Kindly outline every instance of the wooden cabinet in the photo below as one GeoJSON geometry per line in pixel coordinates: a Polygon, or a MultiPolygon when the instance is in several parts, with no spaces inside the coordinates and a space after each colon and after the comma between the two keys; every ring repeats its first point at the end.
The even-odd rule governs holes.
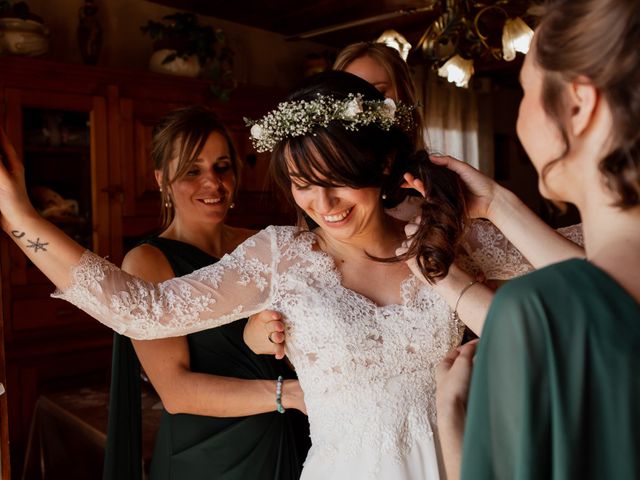
{"type": "MultiPolygon", "coordinates": [[[[273,223],[290,222],[291,216],[270,190],[266,177],[269,157],[253,152],[242,116],[258,117],[281,98],[281,92],[247,88],[238,90],[229,104],[220,104],[210,98],[208,84],[203,81],[170,77],[143,72],[120,71],[64,64],[36,59],[0,57],[0,121],[24,161],[30,194],[42,213],[85,246],[119,264],[125,251],[141,237],[155,231],[159,225],[159,195],[149,154],[149,146],[153,127],[160,117],[178,106],[206,103],[215,109],[227,125],[237,146],[240,158],[246,161],[238,200],[232,218],[233,224],[257,228],[273,223]]],[[[39,394],[50,389],[108,381],[112,332],[70,305],[50,297],[53,287],[4,234],[0,240],[1,328],[5,340],[0,349],[0,381],[7,387],[7,394],[0,397],[3,478],[9,478],[8,435],[11,439],[12,478],[19,477],[34,404],[39,394]]]]}

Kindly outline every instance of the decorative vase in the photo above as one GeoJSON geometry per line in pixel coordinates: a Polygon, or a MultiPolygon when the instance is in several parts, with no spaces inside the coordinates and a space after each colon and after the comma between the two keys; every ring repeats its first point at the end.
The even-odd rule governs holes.
{"type": "Polygon", "coordinates": [[[49,48],[49,30],[43,23],[30,19],[24,20],[20,18],[8,17],[4,18],[0,18],[0,52],[16,55],[37,56],[45,54],[49,48]]]}
{"type": "Polygon", "coordinates": [[[186,60],[180,57],[176,57],[169,62],[163,63],[167,56],[175,54],[175,50],[167,49],[156,50],[150,57],[149,69],[154,72],[189,77],[195,77],[199,75],[201,68],[200,64],[196,55],[192,55],[186,60]]]}
{"type": "Polygon", "coordinates": [[[85,0],[85,4],[79,8],[79,20],[77,30],[77,37],[78,45],[84,64],[95,65],[98,60],[102,45],[102,29],[97,17],[98,8],[95,4],[93,0],[85,0]]]}

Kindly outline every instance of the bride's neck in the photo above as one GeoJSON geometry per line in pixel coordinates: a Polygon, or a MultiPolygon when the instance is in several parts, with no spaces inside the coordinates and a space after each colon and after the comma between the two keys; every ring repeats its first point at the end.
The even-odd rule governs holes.
{"type": "Polygon", "coordinates": [[[383,258],[395,256],[395,250],[405,238],[404,234],[403,225],[401,222],[385,214],[384,213],[379,222],[360,233],[345,239],[337,238],[333,236],[325,230],[320,229],[315,232],[320,239],[320,247],[329,254],[334,257],[358,259],[376,257],[383,258]]]}

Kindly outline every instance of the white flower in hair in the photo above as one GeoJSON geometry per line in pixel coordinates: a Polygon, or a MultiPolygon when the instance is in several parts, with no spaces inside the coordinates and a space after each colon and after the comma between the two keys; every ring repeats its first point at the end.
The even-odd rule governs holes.
{"type": "Polygon", "coordinates": [[[345,117],[348,119],[353,119],[357,115],[363,112],[362,101],[360,97],[352,98],[348,103],[345,112],[345,117]]]}
{"type": "Polygon", "coordinates": [[[394,100],[390,98],[385,98],[385,99],[382,106],[383,115],[387,116],[392,121],[395,117],[395,113],[397,108],[394,100]]]}
{"type": "Polygon", "coordinates": [[[251,137],[255,138],[257,140],[262,139],[263,129],[259,124],[254,124],[250,129],[251,137]]]}

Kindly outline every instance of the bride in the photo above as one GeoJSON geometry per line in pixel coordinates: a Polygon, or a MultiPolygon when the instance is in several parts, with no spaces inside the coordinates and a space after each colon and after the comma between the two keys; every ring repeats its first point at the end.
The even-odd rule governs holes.
{"type": "MultiPolygon", "coordinates": [[[[59,289],[55,295],[74,304],[117,332],[141,339],[182,335],[224,324],[266,309],[281,311],[286,326],[288,355],[296,370],[304,392],[313,443],[302,474],[302,479],[439,479],[437,447],[435,438],[434,367],[449,349],[461,341],[463,321],[479,335],[492,293],[453,263],[458,245],[479,238],[470,254],[496,278],[507,278],[530,267],[513,248],[498,255],[488,251],[504,238],[485,224],[466,222],[463,192],[454,173],[428,162],[426,153],[412,154],[409,136],[412,108],[386,100],[368,83],[344,72],[331,72],[315,77],[250,129],[258,150],[273,150],[272,172],[304,216],[318,226],[311,231],[300,227],[270,227],[250,238],[216,264],[156,285],[131,276],[84,249],[36,214],[25,192],[23,167],[2,132],[5,157],[0,173],[0,207],[2,227],[59,289]],[[404,249],[404,224],[384,212],[404,199],[403,176],[406,171],[418,179],[425,188],[419,225],[411,230],[411,243],[404,249]]],[[[580,251],[576,246],[537,223],[529,233],[556,247],[557,257],[545,256],[545,261],[555,261],[580,251]]],[[[274,386],[274,410],[282,411],[282,398],[288,394],[274,386]]]]}

